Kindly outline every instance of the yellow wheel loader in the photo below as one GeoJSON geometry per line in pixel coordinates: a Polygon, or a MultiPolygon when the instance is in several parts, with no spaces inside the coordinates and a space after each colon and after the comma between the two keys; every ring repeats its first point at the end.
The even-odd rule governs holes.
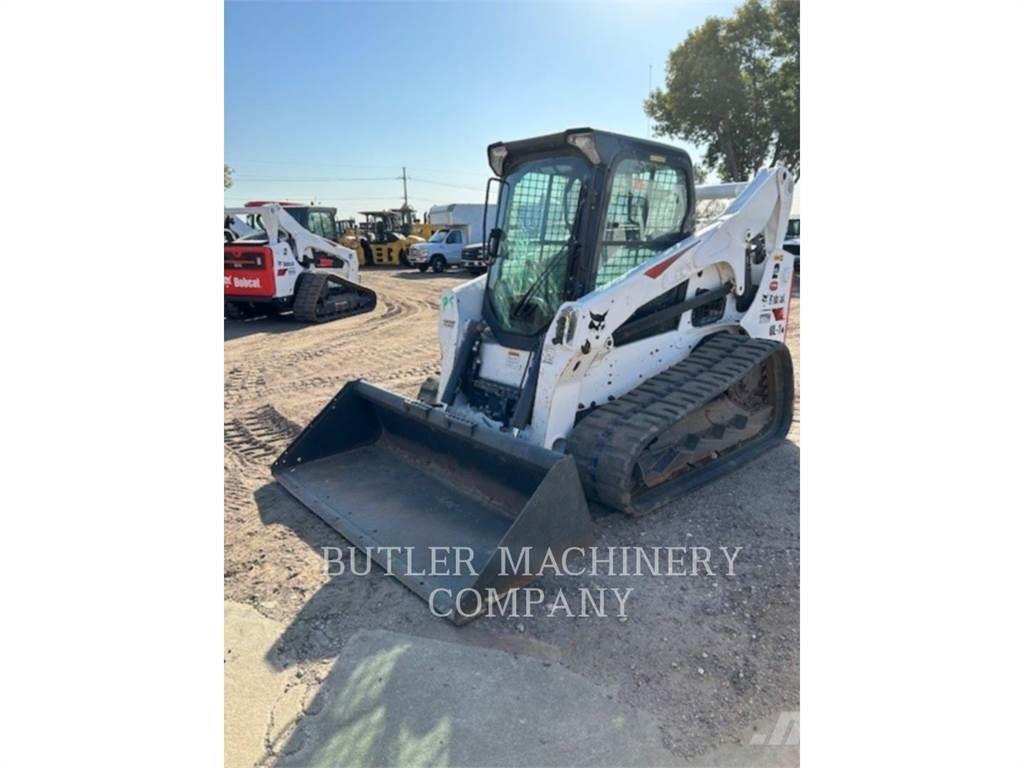
{"type": "Polygon", "coordinates": [[[343,239],[343,244],[359,253],[360,266],[371,265],[394,266],[408,265],[407,259],[409,248],[414,244],[423,241],[419,237],[403,234],[401,229],[399,212],[392,210],[363,211],[359,214],[365,217],[365,222],[360,227],[360,234],[356,237],[343,239]]]}
{"type": "Polygon", "coordinates": [[[273,474],[283,487],[452,621],[465,622],[537,574],[518,564],[579,553],[595,539],[588,505],[602,505],[632,516],[652,513],[697,486],[734,469],[785,438],[792,418],[794,385],[791,357],[784,343],[794,259],[783,247],[794,182],[784,166],[760,171],[717,218],[697,229],[694,211],[697,194],[689,155],[675,147],[590,129],[577,129],[530,139],[492,144],[488,149],[497,195],[496,223],[487,240],[489,273],[443,293],[440,314],[440,378],[425,383],[417,400],[400,397],[359,380],[348,383],[272,465],[273,474]],[[434,553],[452,554],[460,569],[434,553]]]}

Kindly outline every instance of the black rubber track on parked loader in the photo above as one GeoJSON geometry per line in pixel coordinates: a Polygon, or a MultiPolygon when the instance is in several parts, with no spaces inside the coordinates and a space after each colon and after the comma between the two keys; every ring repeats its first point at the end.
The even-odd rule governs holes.
{"type": "Polygon", "coordinates": [[[326,272],[307,272],[302,274],[297,282],[293,311],[297,320],[309,323],[322,323],[371,311],[375,308],[377,298],[375,292],[358,284],[326,272]]]}
{"type": "Polygon", "coordinates": [[[687,359],[651,378],[630,392],[588,414],[569,435],[567,449],[575,458],[587,497],[631,515],[645,515],[676,499],[681,494],[715,478],[749,460],[786,437],[792,419],[794,388],[792,361],[787,347],[777,342],[721,332],[705,340],[687,359]],[[650,471],[652,451],[659,439],[668,439],[656,447],[660,454],[670,454],[670,466],[681,468],[652,487],[645,485],[642,464],[650,471]],[[752,379],[755,383],[752,392],[743,385],[752,379]],[[750,408],[750,396],[761,399],[750,408]],[[735,413],[727,422],[719,415],[735,413]],[[764,426],[755,434],[749,433],[760,424],[764,426]]]}

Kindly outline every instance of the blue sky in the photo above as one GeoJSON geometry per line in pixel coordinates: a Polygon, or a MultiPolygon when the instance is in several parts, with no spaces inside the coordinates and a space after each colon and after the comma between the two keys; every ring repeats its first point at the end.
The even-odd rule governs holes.
{"type": "MultiPolygon", "coordinates": [[[[408,167],[410,204],[423,213],[432,203],[481,202],[488,175],[485,145],[584,125],[646,137],[649,123],[642,109],[651,64],[655,87],[661,83],[668,52],[708,15],[729,15],[738,2],[680,2],[554,2],[286,3],[228,2],[225,6],[225,161],[235,169],[236,184],[225,192],[225,205],[237,205],[246,199],[308,199],[337,207],[343,217],[368,208],[394,207],[401,204],[401,167],[408,167]],[[323,177],[360,180],[326,182],[323,177]]],[[[688,147],[696,162],[700,152],[688,147]]]]}

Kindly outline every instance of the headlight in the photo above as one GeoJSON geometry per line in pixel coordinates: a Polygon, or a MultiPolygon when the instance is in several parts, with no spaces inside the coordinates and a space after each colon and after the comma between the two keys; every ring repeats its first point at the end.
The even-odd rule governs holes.
{"type": "Polygon", "coordinates": [[[596,164],[600,163],[600,157],[597,150],[595,141],[592,133],[588,132],[582,133],[567,134],[567,142],[571,145],[579,149],[592,163],[596,164]]]}
{"type": "Polygon", "coordinates": [[[504,161],[508,153],[507,147],[500,143],[496,143],[488,148],[488,154],[489,164],[496,175],[501,176],[504,161]]]}

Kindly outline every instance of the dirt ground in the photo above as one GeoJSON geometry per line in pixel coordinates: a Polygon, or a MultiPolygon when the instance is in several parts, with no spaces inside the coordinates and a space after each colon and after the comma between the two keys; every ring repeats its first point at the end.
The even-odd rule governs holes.
{"type": "MultiPolygon", "coordinates": [[[[346,545],[340,536],[272,481],[268,467],[290,440],[348,380],[360,378],[411,397],[438,363],[436,320],[441,290],[467,279],[464,274],[422,275],[414,271],[363,270],[361,279],[379,295],[374,313],[309,328],[286,317],[248,322],[225,321],[225,599],[247,605],[286,628],[265,656],[272,669],[288,674],[289,694],[309,702],[348,639],[359,629],[382,629],[450,641],[474,644],[556,660],[579,675],[617,690],[619,700],[649,712],[659,723],[664,745],[682,760],[698,757],[723,744],[736,743],[750,724],[799,709],[799,383],[795,421],[789,441],[748,465],[648,517],[633,520],[618,514],[597,514],[598,546],[742,546],[734,577],[585,577],[586,586],[635,587],[627,619],[483,618],[459,629],[431,615],[425,602],[375,567],[370,577],[326,577],[320,547],[346,545]]],[[[787,339],[799,377],[799,284],[797,280],[787,339]]],[[[581,580],[546,576],[536,583],[547,591],[561,586],[576,591],[581,580]]],[[[284,736],[267,734],[262,761],[273,762],[284,736]]]]}

